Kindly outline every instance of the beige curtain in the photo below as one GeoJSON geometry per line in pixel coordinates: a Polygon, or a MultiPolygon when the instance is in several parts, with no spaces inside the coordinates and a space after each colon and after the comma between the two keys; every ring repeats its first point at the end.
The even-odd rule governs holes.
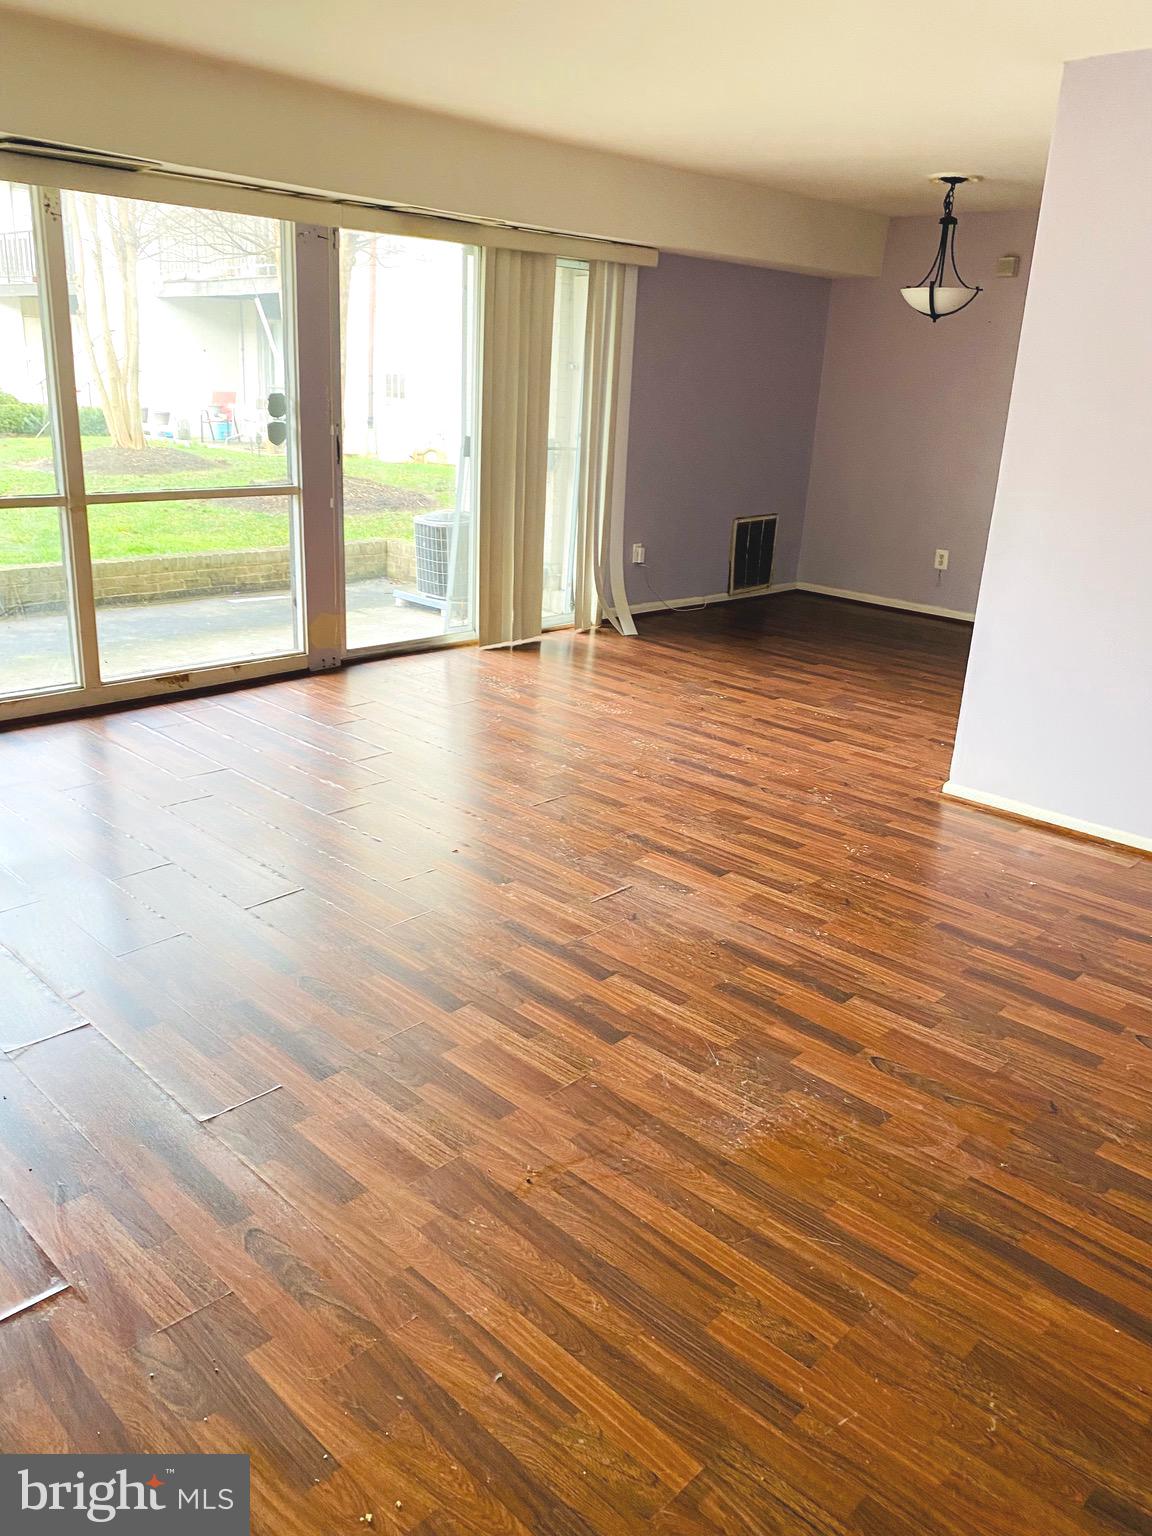
{"type": "Polygon", "coordinates": [[[575,585],[575,625],[581,631],[596,627],[605,613],[614,617],[619,602],[613,595],[610,507],[613,503],[617,426],[620,400],[627,267],[615,262],[593,261],[590,266],[581,433],[575,585]]]}
{"type": "Polygon", "coordinates": [[[549,396],[556,264],[554,255],[492,248],[485,253],[479,539],[479,639],[481,645],[513,645],[538,638],[541,630],[545,504],[547,485],[549,396]]]}

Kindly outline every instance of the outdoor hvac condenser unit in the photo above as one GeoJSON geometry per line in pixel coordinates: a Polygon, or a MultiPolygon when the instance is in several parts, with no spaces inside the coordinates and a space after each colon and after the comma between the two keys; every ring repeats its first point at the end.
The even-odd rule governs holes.
{"type": "Polygon", "coordinates": [[[448,595],[449,571],[453,525],[456,515],[452,509],[423,513],[414,518],[414,529],[417,588],[420,595],[444,601],[448,595]]]}
{"type": "Polygon", "coordinates": [[[442,509],[418,515],[413,519],[416,580],[412,589],[396,589],[393,601],[399,606],[410,604],[446,611],[451,600],[457,608],[467,605],[460,591],[451,599],[452,563],[455,556],[457,571],[468,571],[470,523],[467,514],[458,516],[454,509],[442,509]]]}

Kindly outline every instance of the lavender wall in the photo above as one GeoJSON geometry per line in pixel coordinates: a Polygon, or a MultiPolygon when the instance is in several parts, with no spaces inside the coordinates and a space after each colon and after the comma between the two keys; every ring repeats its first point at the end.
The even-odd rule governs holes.
{"type": "Polygon", "coordinates": [[[779,514],[774,581],[792,581],[796,573],[819,387],[829,281],[754,267],[665,255],[657,268],[641,270],[639,278],[626,495],[625,558],[629,562],[634,541],[647,545],[645,566],[626,565],[630,600],[636,603],[720,593],[727,589],[731,523],[739,515],[779,514]]]}
{"type": "Polygon", "coordinates": [[[1105,832],[1152,849],[1152,509],[1148,455],[1152,400],[1152,206],[1143,194],[1152,153],[1152,50],[1074,62],[1066,67],[1044,195],[989,546],[949,788],[1011,808],[1105,832]]]}
{"type": "Polygon", "coordinates": [[[1036,218],[1026,213],[964,215],[961,190],[957,254],[963,276],[986,290],[966,311],[935,324],[911,311],[900,297],[900,287],[917,281],[928,266],[940,232],[937,218],[899,218],[891,222],[883,272],[879,278],[834,282],[799,575],[807,583],[971,614],[975,607],[993,502],[1036,218]],[[994,277],[995,258],[1004,252],[1021,255],[1020,276],[1011,280],[994,277]],[[938,580],[932,560],[937,547],[950,550],[949,568],[938,580]]]}

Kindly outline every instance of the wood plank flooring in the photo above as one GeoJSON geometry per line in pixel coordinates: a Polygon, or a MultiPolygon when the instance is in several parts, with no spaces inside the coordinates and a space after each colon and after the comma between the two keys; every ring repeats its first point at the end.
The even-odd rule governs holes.
{"type": "Polygon", "coordinates": [[[0,736],[0,1449],[250,1452],[256,1531],[280,1536],[362,1530],[418,1536],[769,1533],[839,1536],[1149,1536],[1152,1393],[1152,861],[942,801],[966,645],[963,627],[800,595],[645,620],[641,641],[559,635],[515,655],[459,649],[0,736]]]}

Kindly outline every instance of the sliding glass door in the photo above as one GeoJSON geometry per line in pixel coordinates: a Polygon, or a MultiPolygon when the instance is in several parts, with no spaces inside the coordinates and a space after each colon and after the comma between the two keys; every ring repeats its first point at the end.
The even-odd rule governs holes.
{"type": "Polygon", "coordinates": [[[67,525],[58,432],[47,337],[46,310],[38,240],[34,239],[32,198],[26,186],[0,183],[0,698],[41,694],[76,687],[80,678],[67,547],[67,525]]]}
{"type": "Polygon", "coordinates": [[[294,376],[295,331],[289,225],[267,219],[90,193],[53,191],[0,185],[0,698],[75,692],[79,703],[107,696],[110,687],[174,675],[181,678],[303,653],[294,376]]]}
{"type": "Polygon", "coordinates": [[[465,638],[475,633],[476,472],[475,468],[477,249],[449,242],[343,230],[339,234],[342,426],[342,490],[347,646],[350,651],[426,642],[442,637],[465,638]]]}
{"type": "MultiPolygon", "coordinates": [[[[341,659],[477,637],[481,247],[455,241],[341,229],[100,192],[0,184],[0,721],[299,668],[338,666],[341,659]]],[[[556,259],[550,376],[543,371],[548,305],[532,316],[539,365],[504,436],[493,429],[493,463],[526,464],[528,438],[539,470],[545,425],[539,378],[548,390],[547,478],[519,512],[532,534],[491,560],[499,579],[484,589],[490,606],[504,572],[527,587],[543,628],[573,622],[589,278],[587,262],[534,256],[537,266],[556,259]],[[542,545],[542,572],[517,572],[526,551],[542,545]]],[[[513,373],[522,362],[522,317],[492,282],[494,327],[488,343],[513,373]]]]}
{"type": "Polygon", "coordinates": [[[101,678],[108,682],[289,654],[301,650],[293,373],[293,334],[288,227],[272,220],[86,193],[65,193],[63,203],[71,329],[101,678]]]}

